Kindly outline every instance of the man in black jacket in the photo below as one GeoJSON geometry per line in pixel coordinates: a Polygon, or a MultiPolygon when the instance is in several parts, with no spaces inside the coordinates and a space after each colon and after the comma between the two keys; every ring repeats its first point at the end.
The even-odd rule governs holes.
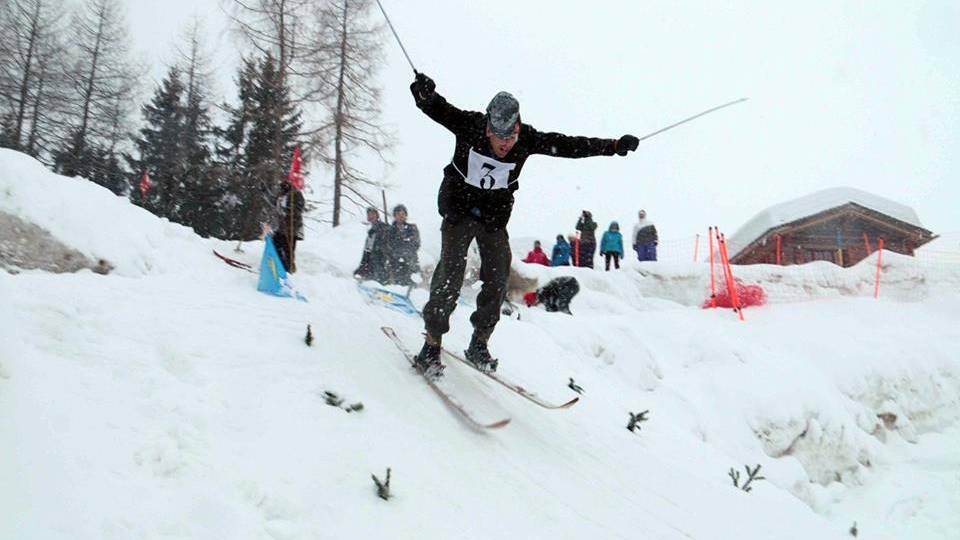
{"type": "Polygon", "coordinates": [[[387,229],[385,246],[389,283],[410,286],[414,284],[411,275],[419,274],[418,251],[421,243],[419,231],[417,226],[407,221],[408,214],[405,205],[399,204],[393,209],[394,223],[387,229]]]}
{"type": "Polygon", "coordinates": [[[369,226],[360,264],[353,274],[359,279],[372,279],[382,284],[386,283],[387,274],[386,261],[386,251],[385,247],[389,226],[379,219],[379,211],[373,206],[367,208],[367,219],[369,226]]]}
{"type": "Polygon", "coordinates": [[[298,190],[292,190],[289,183],[284,182],[276,201],[276,209],[279,223],[273,238],[278,254],[286,271],[290,273],[296,273],[295,250],[297,241],[304,239],[303,228],[303,212],[305,205],[304,195],[298,190]]]}
{"type": "Polygon", "coordinates": [[[500,308],[505,296],[511,256],[506,226],[510,218],[520,171],[530,155],[539,154],[558,157],[577,158],[604,155],[624,155],[636,149],[639,141],[635,136],[625,135],[617,139],[578,137],[540,131],[520,121],[519,102],[508,92],[499,92],[489,103],[486,113],[459,110],[437,93],[434,80],[419,72],[410,87],[417,106],[429,117],[453,133],[456,139],[453,158],[445,168],[438,196],[439,213],[443,216],[441,255],[432,279],[430,298],[423,311],[426,333],[425,343],[417,356],[417,368],[431,376],[439,376],[443,368],[439,359],[441,338],[449,329],[449,317],[456,305],[464,277],[467,250],[472,240],[477,239],[481,260],[480,279],[484,282],[477,299],[477,308],[470,318],[475,331],[464,356],[481,370],[493,370],[497,365],[487,349],[487,342],[500,316],[500,308]]]}

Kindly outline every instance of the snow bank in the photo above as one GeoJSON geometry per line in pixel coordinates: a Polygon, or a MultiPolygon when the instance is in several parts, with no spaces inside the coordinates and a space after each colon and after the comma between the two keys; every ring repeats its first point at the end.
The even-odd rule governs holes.
{"type": "MultiPolygon", "coordinates": [[[[0,153],[0,209],[36,223],[87,255],[112,258],[122,275],[0,273],[0,407],[9,422],[0,422],[0,538],[452,538],[622,538],[709,539],[840,538],[868,507],[843,505],[902,462],[904,445],[953,429],[960,412],[958,274],[954,266],[927,267],[885,251],[881,300],[871,298],[874,269],[869,260],[846,270],[823,263],[794,267],[735,267],[738,278],[766,287],[771,304],[748,310],[742,323],[728,310],[699,309],[710,288],[706,264],[627,263],[619,273],[514,263],[517,277],[534,286],[558,275],[575,275],[582,284],[570,316],[521,307],[518,319],[503,318],[490,344],[503,373],[553,401],[571,397],[570,377],[586,390],[579,404],[566,411],[541,410],[460,365],[449,365],[446,381],[475,413],[485,418],[512,417],[509,427],[487,434],[466,429],[410,370],[378,328],[392,325],[412,349],[419,345],[422,321],[366,302],[352,278],[366,229],[356,222],[333,231],[311,230],[298,250],[297,285],[309,303],[278,299],[255,292],[256,276],[226,266],[208,253],[213,243],[156,218],[88,183],[49,175],[25,157],[0,153]],[[760,463],[765,480],[747,494],[730,486],[727,470],[760,463]],[[392,466],[394,499],[377,500],[369,474],[381,475],[392,466]],[[325,403],[325,390],[365,406],[352,414],[325,403]],[[629,412],[651,411],[638,433],[625,430],[629,412]],[[314,330],[313,348],[302,342],[308,322],[314,330]]],[[[950,506],[922,503],[900,526],[912,537],[949,538],[932,524],[950,506]]],[[[946,480],[881,492],[887,506],[900,497],[937,501],[952,484],[946,480]]],[[[469,306],[456,310],[445,345],[460,349],[470,340],[469,306]]],[[[439,231],[423,231],[422,265],[435,262],[439,231]]],[[[256,263],[261,245],[255,241],[236,257],[256,263]]],[[[421,305],[427,293],[418,288],[412,298],[421,305]]],[[[954,469],[928,473],[945,480],[954,469]]]]}
{"type": "Polygon", "coordinates": [[[196,267],[198,260],[208,256],[210,248],[199,241],[191,229],[157,218],[145,210],[95,184],[79,178],[68,178],[52,173],[42,164],[29,156],[7,149],[0,149],[0,209],[44,229],[61,242],[77,250],[93,260],[105,259],[112,264],[120,275],[132,276],[155,272],[183,271],[196,267]]]}

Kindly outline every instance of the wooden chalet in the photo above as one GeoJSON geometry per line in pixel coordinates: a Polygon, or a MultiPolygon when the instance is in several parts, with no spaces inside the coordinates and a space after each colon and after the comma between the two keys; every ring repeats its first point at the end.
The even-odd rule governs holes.
{"type": "Polygon", "coordinates": [[[850,188],[832,188],[775,206],[759,214],[749,221],[729,239],[730,263],[735,264],[774,264],[789,265],[821,260],[831,262],[845,267],[855,265],[877,249],[879,239],[883,239],[884,249],[912,256],[915,250],[937,236],[922,226],[915,212],[909,207],[863,191],[850,188]]]}

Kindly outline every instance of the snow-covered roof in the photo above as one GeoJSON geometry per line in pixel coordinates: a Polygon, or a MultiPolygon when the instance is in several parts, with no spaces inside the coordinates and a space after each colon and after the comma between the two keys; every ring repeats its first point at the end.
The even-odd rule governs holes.
{"type": "Polygon", "coordinates": [[[856,204],[918,227],[923,227],[916,212],[912,208],[883,197],[857,189],[848,187],[838,187],[818,191],[805,196],[772,206],[759,213],[738,229],[728,241],[732,257],[768,231],[773,228],[850,203],[856,204]]]}

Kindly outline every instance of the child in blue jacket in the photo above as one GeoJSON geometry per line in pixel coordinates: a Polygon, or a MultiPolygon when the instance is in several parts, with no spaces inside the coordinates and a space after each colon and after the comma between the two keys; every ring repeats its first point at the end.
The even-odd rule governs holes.
{"type": "Polygon", "coordinates": [[[610,262],[612,257],[615,264],[615,268],[619,269],[619,261],[624,255],[622,240],[622,236],[619,230],[619,224],[614,220],[610,225],[608,230],[603,235],[601,242],[600,252],[605,258],[605,267],[606,271],[610,271],[610,262]]]}
{"type": "Polygon", "coordinates": [[[562,234],[557,234],[557,241],[552,251],[551,266],[566,266],[570,264],[571,248],[570,244],[565,240],[562,234]]]}

